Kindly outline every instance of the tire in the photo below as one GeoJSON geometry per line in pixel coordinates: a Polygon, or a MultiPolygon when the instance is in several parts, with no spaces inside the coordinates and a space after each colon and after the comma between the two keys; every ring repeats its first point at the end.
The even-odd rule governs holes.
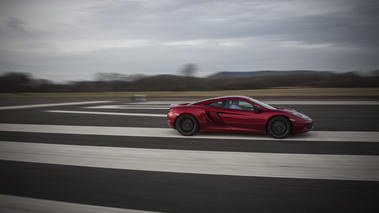
{"type": "Polygon", "coordinates": [[[275,138],[285,138],[291,131],[291,125],[290,121],[287,118],[279,116],[277,117],[275,117],[270,120],[267,126],[267,131],[269,135],[275,138]]]}
{"type": "Polygon", "coordinates": [[[183,135],[186,136],[190,136],[194,135],[198,132],[199,128],[199,126],[197,120],[194,116],[187,114],[183,114],[185,115],[181,115],[177,120],[175,125],[178,132],[183,135]]]}

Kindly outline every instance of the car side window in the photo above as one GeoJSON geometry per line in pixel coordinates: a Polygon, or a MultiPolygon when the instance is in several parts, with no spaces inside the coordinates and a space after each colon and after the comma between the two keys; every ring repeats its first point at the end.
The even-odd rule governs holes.
{"type": "Polygon", "coordinates": [[[231,100],[227,100],[225,106],[227,108],[243,110],[252,110],[253,108],[253,104],[250,103],[246,101],[235,99],[229,99],[231,100]]]}
{"type": "Polygon", "coordinates": [[[250,103],[245,101],[240,101],[239,106],[244,110],[249,110],[253,109],[253,104],[250,103]]]}
{"type": "Polygon", "coordinates": [[[205,104],[206,105],[216,107],[223,107],[224,105],[224,101],[217,101],[213,102],[205,104]]]}

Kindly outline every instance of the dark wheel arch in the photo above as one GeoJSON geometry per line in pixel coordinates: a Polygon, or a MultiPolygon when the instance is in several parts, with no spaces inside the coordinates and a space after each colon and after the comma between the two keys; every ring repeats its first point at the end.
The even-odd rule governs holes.
{"type": "Polygon", "coordinates": [[[278,139],[284,138],[290,134],[291,134],[292,130],[292,124],[288,117],[281,115],[276,115],[278,116],[274,116],[268,120],[266,127],[266,130],[269,135],[275,138],[280,138],[278,139]]]}
{"type": "Polygon", "coordinates": [[[179,133],[185,136],[191,136],[196,134],[199,130],[199,124],[197,119],[193,115],[189,114],[182,114],[176,119],[175,123],[175,127],[179,133]]]}

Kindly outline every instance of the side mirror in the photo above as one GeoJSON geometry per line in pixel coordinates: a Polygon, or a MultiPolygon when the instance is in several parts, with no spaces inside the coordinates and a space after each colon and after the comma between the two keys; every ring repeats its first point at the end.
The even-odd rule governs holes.
{"type": "Polygon", "coordinates": [[[260,112],[258,113],[265,111],[263,109],[256,105],[253,105],[253,109],[251,110],[255,111],[260,112]]]}

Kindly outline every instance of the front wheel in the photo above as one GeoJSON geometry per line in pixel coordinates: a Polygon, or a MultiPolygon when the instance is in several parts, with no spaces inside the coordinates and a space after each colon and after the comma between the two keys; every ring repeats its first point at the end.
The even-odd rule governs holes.
{"type": "Polygon", "coordinates": [[[269,122],[267,128],[268,134],[275,138],[285,138],[291,131],[291,125],[290,121],[286,118],[282,117],[273,117],[269,122]]]}
{"type": "Polygon", "coordinates": [[[197,121],[195,117],[191,115],[186,114],[181,116],[180,116],[176,122],[176,128],[179,133],[185,136],[189,136],[194,135],[198,132],[199,126],[197,121]]]}

